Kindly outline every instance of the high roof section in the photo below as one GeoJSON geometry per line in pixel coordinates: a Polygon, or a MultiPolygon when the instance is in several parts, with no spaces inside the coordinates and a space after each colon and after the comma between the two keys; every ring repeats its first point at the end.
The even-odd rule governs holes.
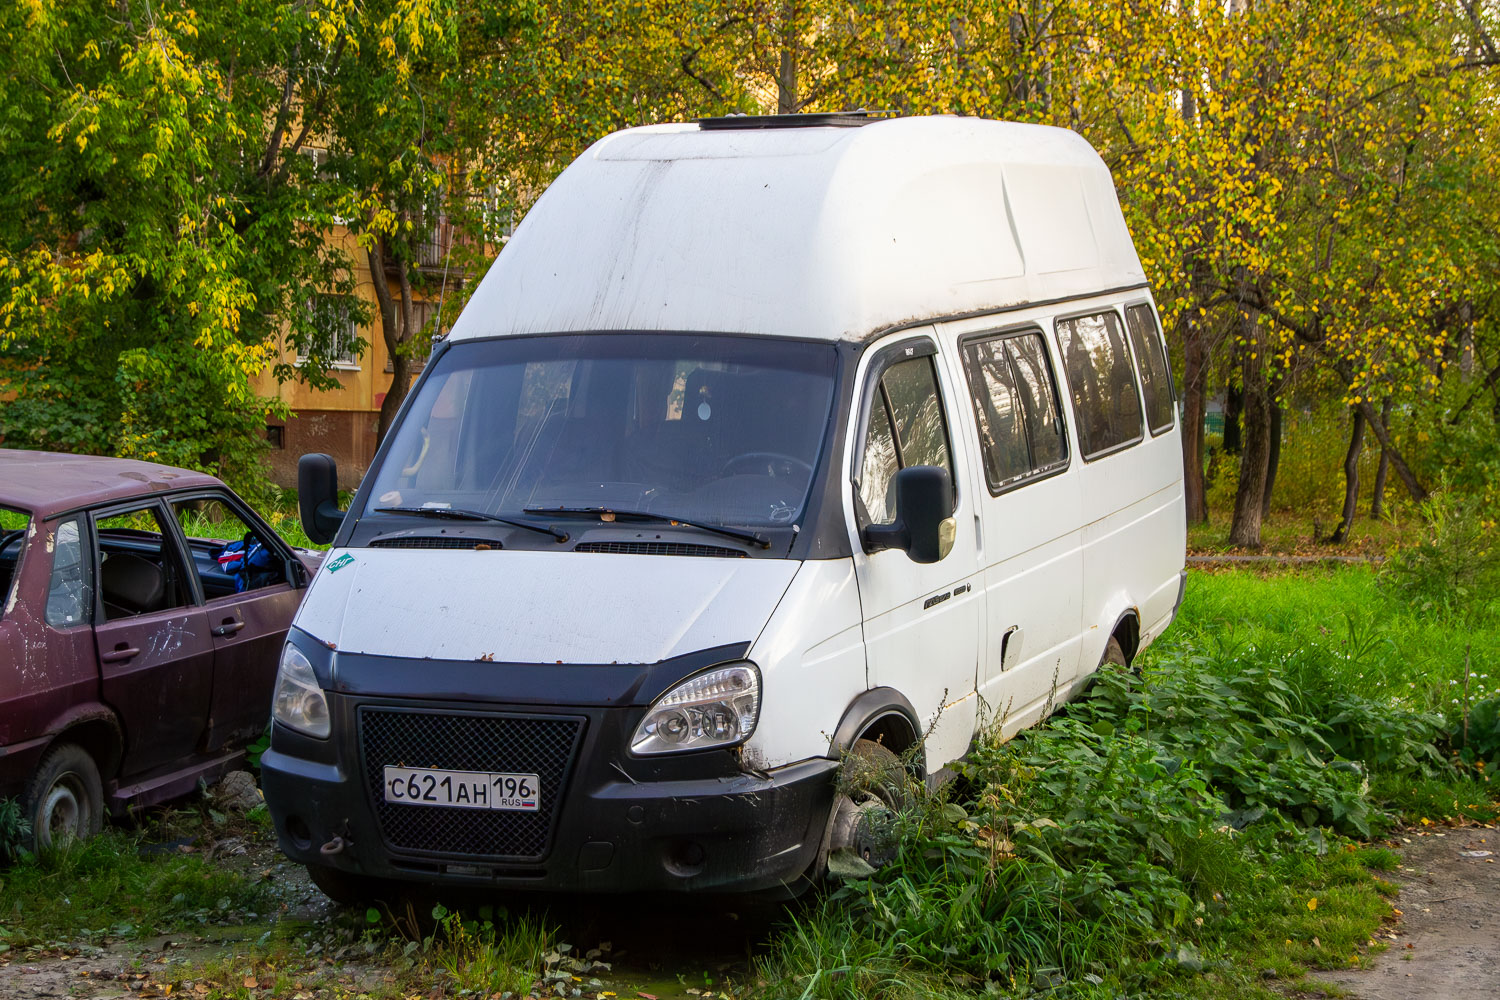
{"type": "Polygon", "coordinates": [[[862,127],[703,129],[692,123],[623,130],[598,141],[563,172],[530,211],[454,326],[451,340],[511,334],[600,330],[694,330],[858,340],[897,324],[1143,284],[1145,277],[1126,228],[1107,167],[1082,137],[1057,128],[952,117],[879,119],[862,127]]]}

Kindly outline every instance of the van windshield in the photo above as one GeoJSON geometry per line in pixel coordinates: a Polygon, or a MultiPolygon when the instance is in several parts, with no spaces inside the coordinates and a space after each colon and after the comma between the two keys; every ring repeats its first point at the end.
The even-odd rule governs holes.
{"type": "Polygon", "coordinates": [[[457,343],[441,355],[402,420],[375,476],[365,513],[391,507],[446,507],[531,520],[546,519],[526,509],[597,508],[640,511],[724,525],[789,526],[797,522],[808,497],[831,412],[837,356],[831,344],[720,335],[593,334],[515,338],[457,343]]]}

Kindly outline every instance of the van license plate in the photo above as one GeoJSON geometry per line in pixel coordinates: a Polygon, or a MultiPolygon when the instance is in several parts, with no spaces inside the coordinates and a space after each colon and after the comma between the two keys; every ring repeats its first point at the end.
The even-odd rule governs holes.
{"type": "Polygon", "coordinates": [[[537,774],[465,771],[402,767],[386,765],[384,769],[384,800],[391,803],[502,811],[538,811],[540,803],[540,786],[537,774]]]}

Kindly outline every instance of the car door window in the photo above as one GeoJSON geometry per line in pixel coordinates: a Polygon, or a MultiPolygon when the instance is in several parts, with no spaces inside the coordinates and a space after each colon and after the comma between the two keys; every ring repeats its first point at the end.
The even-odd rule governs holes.
{"type": "Polygon", "coordinates": [[[92,602],[89,598],[87,585],[88,567],[83,558],[84,551],[78,519],[74,518],[59,523],[53,532],[53,561],[45,613],[45,623],[55,628],[63,629],[90,622],[92,615],[92,602]]]}
{"type": "Polygon", "coordinates": [[[207,600],[269,587],[287,582],[287,568],[280,549],[259,530],[249,526],[239,512],[223,496],[207,495],[172,502],[173,513],[186,539],[193,567],[207,600]]]}
{"type": "Polygon", "coordinates": [[[111,512],[94,518],[101,604],[106,622],[192,605],[194,599],[189,580],[157,506],[153,504],[145,507],[111,512]]]}
{"type": "Polygon", "coordinates": [[[915,465],[933,465],[952,471],[948,432],[932,358],[923,356],[893,364],[883,373],[872,397],[866,429],[858,493],[869,523],[882,524],[891,523],[895,516],[894,477],[900,469],[915,465]]]}

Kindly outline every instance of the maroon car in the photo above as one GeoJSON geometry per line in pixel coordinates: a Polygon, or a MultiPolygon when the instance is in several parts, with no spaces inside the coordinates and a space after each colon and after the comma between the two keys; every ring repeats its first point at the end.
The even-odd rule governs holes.
{"type": "Polygon", "coordinates": [[[288,627],[320,554],[292,549],[222,482],[206,474],[129,460],[0,449],[0,710],[0,798],[20,796],[37,845],[98,832],[106,808],[113,815],[180,795],[236,766],[267,724],[278,659],[288,627]]]}

